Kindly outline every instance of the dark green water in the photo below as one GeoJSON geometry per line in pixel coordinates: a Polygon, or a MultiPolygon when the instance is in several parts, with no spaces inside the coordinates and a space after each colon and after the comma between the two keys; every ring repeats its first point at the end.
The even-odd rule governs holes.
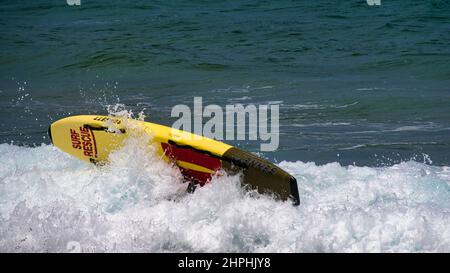
{"type": "MultiPolygon", "coordinates": [[[[450,165],[450,1],[383,1],[380,7],[367,6],[366,1],[156,1],[82,1],[81,7],[68,6],[64,0],[50,1],[1,1],[0,9],[0,143],[13,143],[17,145],[32,145],[50,142],[45,138],[47,127],[52,121],[68,115],[86,113],[106,113],[105,106],[121,103],[134,112],[144,111],[149,121],[170,125],[175,120],[169,116],[173,106],[182,103],[192,105],[194,96],[202,96],[205,104],[251,103],[255,104],[280,103],[280,146],[278,151],[262,155],[273,160],[328,162],[374,166],[414,159],[437,165],[450,165]]],[[[258,152],[259,142],[231,142],[245,149],[258,152]]]]}

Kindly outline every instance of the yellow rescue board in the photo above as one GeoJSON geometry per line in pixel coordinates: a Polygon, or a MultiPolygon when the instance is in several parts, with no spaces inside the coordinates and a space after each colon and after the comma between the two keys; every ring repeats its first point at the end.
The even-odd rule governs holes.
{"type": "Polygon", "coordinates": [[[157,151],[165,160],[173,162],[177,165],[186,179],[202,185],[208,182],[217,171],[223,170],[230,174],[243,173],[242,183],[261,193],[269,193],[282,200],[292,199],[294,205],[299,205],[299,198],[297,184],[295,178],[275,165],[250,153],[241,150],[225,143],[169,127],[153,123],[116,117],[89,115],[81,115],[64,118],[53,123],[49,128],[49,135],[54,145],[63,151],[84,161],[95,163],[106,163],[111,152],[120,149],[124,144],[124,140],[136,131],[143,132],[151,136],[150,144],[156,144],[157,151]]]}

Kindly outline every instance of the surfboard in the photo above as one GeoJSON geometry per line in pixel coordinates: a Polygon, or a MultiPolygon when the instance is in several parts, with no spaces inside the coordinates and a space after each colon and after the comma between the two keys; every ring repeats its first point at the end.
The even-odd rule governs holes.
{"type": "Polygon", "coordinates": [[[201,186],[209,182],[216,173],[222,170],[231,175],[242,173],[242,185],[255,190],[262,194],[271,194],[276,198],[283,201],[291,200],[294,205],[299,205],[300,201],[296,179],[288,173],[270,162],[255,155],[219,141],[166,126],[148,122],[125,118],[95,115],[80,115],[63,118],[51,124],[48,131],[52,143],[61,150],[79,159],[96,164],[107,164],[110,153],[123,147],[125,139],[131,136],[133,131],[138,130],[151,136],[148,145],[156,145],[158,153],[163,160],[173,163],[179,168],[185,179],[201,186]],[[131,120],[133,126],[129,126],[131,120]]]}

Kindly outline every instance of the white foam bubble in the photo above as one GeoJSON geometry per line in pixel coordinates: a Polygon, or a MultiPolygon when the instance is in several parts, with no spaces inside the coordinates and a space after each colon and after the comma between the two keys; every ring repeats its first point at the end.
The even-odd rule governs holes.
{"type": "Polygon", "coordinates": [[[302,204],[295,208],[288,202],[278,202],[269,197],[245,192],[240,188],[238,177],[217,177],[211,183],[192,194],[184,194],[185,186],[177,169],[161,161],[144,142],[134,142],[114,154],[109,165],[101,167],[81,162],[48,145],[29,148],[0,143],[0,251],[11,252],[65,252],[80,251],[84,252],[189,251],[234,252],[393,252],[416,251],[423,252],[450,251],[450,168],[433,166],[411,161],[388,167],[376,168],[350,166],[345,168],[336,163],[319,166],[313,163],[293,162],[281,162],[280,166],[297,177],[302,204]]]}

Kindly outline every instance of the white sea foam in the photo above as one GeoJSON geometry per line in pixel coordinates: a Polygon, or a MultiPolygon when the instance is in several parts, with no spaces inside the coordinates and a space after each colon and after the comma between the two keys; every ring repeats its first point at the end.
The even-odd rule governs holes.
{"type": "Polygon", "coordinates": [[[184,194],[185,186],[177,169],[161,161],[154,153],[153,148],[144,146],[138,141],[132,141],[113,155],[109,165],[100,167],[81,162],[48,145],[32,148],[0,144],[0,251],[11,252],[64,252],[75,251],[94,252],[155,251],[160,252],[183,251],[266,252],[388,252],[417,251],[421,252],[450,251],[450,167],[432,166],[412,161],[388,167],[376,168],[350,166],[345,168],[336,163],[318,166],[313,163],[283,162],[279,165],[297,178],[302,204],[294,208],[290,203],[275,201],[269,197],[246,193],[239,186],[238,177],[220,177],[192,194],[184,194]]]}

